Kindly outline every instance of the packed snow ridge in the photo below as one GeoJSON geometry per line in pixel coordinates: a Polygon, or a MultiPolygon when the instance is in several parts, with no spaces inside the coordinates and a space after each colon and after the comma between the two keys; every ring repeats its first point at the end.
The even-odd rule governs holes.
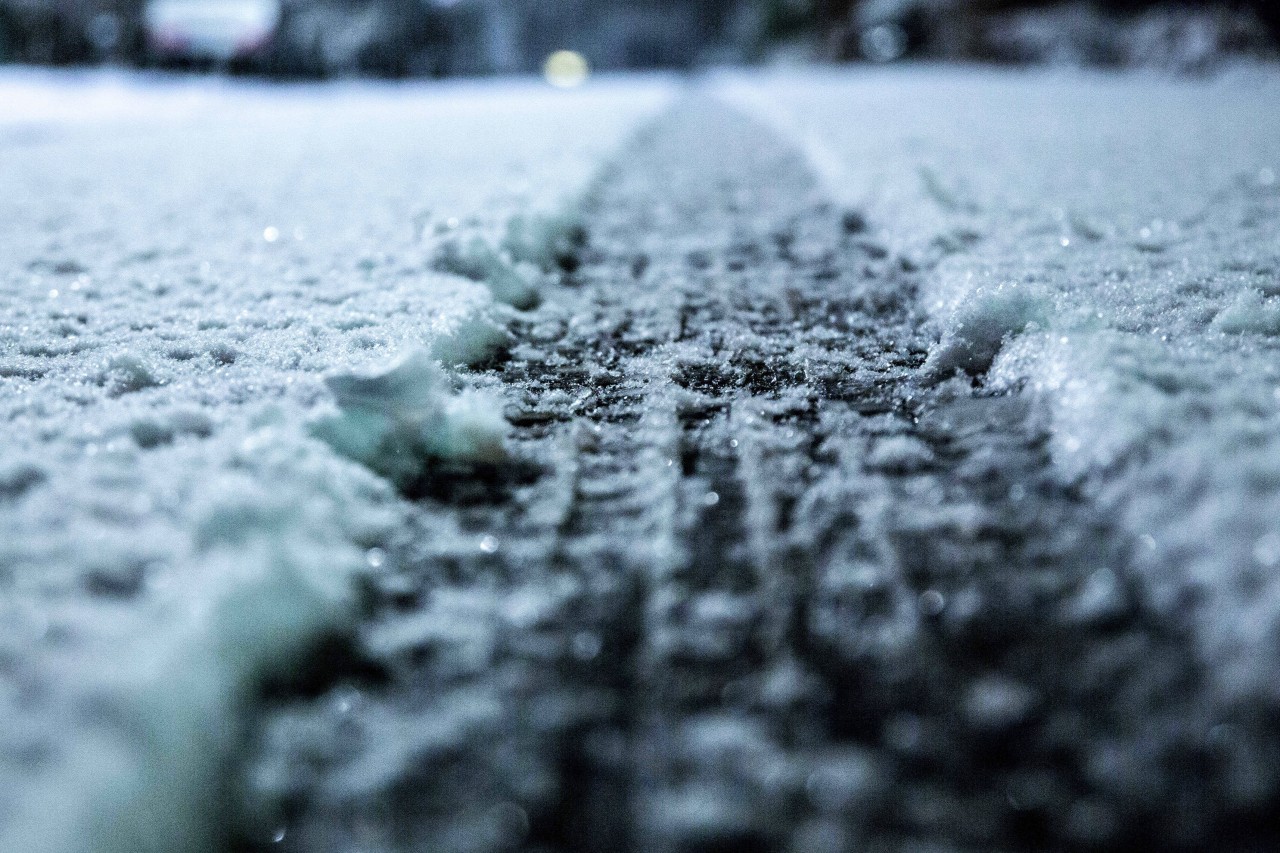
{"type": "Polygon", "coordinates": [[[1138,549],[1135,559],[1158,611],[1191,626],[1213,682],[1204,698],[1224,720],[1257,701],[1272,709],[1280,699],[1280,532],[1280,72],[1264,66],[1235,68],[1201,80],[1075,72],[1000,73],[977,70],[914,69],[903,72],[781,73],[764,80],[725,76],[718,85],[726,97],[765,119],[805,149],[835,198],[868,214],[906,266],[927,271],[936,340],[923,370],[932,382],[960,373],[989,391],[1034,394],[1050,414],[1053,456],[1059,473],[1120,517],[1138,549]]]}

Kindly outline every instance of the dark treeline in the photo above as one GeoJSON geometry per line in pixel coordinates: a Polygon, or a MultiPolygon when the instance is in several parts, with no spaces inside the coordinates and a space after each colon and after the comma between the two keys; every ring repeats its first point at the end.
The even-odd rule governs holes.
{"type": "Polygon", "coordinates": [[[321,76],[351,74],[444,76],[533,71],[552,50],[569,47],[585,54],[594,67],[606,69],[681,68],[765,60],[781,51],[831,61],[888,61],[905,57],[1108,66],[1151,66],[1193,71],[1234,55],[1269,55],[1280,40],[1280,4],[1269,0],[1227,0],[1195,3],[1160,0],[632,0],[626,4],[590,0],[311,0],[0,0],[0,61],[61,65],[110,63],[143,66],[201,59],[198,52],[164,51],[153,13],[162,6],[181,5],[206,10],[227,4],[269,10],[273,24],[265,43],[215,62],[187,62],[283,75],[321,76]]]}

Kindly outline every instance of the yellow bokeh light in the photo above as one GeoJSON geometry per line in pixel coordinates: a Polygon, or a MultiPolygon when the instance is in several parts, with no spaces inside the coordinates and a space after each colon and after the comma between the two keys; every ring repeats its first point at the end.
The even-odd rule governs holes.
{"type": "Polygon", "coordinates": [[[548,56],[543,66],[544,76],[548,83],[559,88],[574,88],[585,82],[589,75],[589,67],[585,57],[575,51],[567,50],[558,50],[548,56]]]}

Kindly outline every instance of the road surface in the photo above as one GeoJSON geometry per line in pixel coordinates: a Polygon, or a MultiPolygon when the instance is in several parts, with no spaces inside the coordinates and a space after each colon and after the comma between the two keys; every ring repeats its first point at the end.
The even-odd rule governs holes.
{"type": "Polygon", "coordinates": [[[1204,80],[920,69],[599,81],[566,95],[519,83],[278,88],[16,76],[2,83],[25,107],[0,128],[7,159],[3,348],[0,599],[4,608],[0,839],[29,850],[801,850],[1266,849],[1275,843],[1279,510],[1280,308],[1280,75],[1264,67],[1204,80]]]}

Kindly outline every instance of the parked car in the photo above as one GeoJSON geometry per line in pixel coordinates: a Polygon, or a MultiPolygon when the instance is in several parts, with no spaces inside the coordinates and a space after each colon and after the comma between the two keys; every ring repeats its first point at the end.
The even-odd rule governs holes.
{"type": "Polygon", "coordinates": [[[280,0],[149,0],[143,14],[148,60],[163,64],[206,64],[218,66],[242,65],[268,67],[277,45],[283,10],[280,0]]]}
{"type": "Polygon", "coordinates": [[[0,61],[61,65],[110,61],[132,63],[140,56],[141,34],[139,23],[142,0],[0,0],[0,61]]]}

